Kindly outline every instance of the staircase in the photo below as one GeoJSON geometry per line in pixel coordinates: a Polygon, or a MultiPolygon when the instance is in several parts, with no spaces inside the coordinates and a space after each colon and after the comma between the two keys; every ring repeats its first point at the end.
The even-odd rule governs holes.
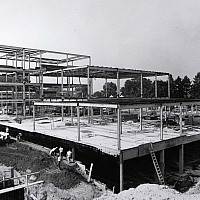
{"type": "Polygon", "coordinates": [[[153,144],[151,142],[150,145],[150,152],[154,166],[158,177],[159,181],[161,185],[165,185],[165,182],[159,166],[155,153],[153,148],[153,144]]]}

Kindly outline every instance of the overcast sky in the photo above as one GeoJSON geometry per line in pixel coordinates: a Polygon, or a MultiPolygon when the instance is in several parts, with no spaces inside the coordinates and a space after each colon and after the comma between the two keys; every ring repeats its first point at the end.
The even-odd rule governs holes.
{"type": "Polygon", "coordinates": [[[0,0],[0,44],[34,48],[52,50],[91,55],[93,65],[150,70],[163,71],[172,73],[175,79],[179,74],[182,78],[186,75],[192,78],[200,71],[200,0],[0,0]]]}

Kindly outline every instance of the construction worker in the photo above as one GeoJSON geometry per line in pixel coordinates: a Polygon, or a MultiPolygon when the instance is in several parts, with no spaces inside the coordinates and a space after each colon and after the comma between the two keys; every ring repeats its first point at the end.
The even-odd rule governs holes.
{"type": "Polygon", "coordinates": [[[72,156],[72,152],[69,150],[68,149],[66,156],[68,164],[69,163],[70,163],[72,156]]]}
{"type": "Polygon", "coordinates": [[[9,129],[10,128],[6,127],[6,133],[9,133],[9,129]]]}
{"type": "Polygon", "coordinates": [[[56,150],[57,152],[58,147],[56,147],[50,150],[50,156],[56,155],[56,150]]]}
{"type": "Polygon", "coordinates": [[[16,138],[18,139],[16,140],[20,142],[22,139],[22,133],[19,133],[16,138]]]}
{"type": "Polygon", "coordinates": [[[63,149],[61,146],[59,149],[59,154],[62,158],[63,149]]]}

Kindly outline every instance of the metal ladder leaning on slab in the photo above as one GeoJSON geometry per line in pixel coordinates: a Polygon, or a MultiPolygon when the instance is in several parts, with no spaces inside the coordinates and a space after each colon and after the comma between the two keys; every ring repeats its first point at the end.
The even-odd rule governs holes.
{"type": "Polygon", "coordinates": [[[165,182],[159,166],[155,153],[153,148],[153,144],[151,142],[150,144],[150,149],[149,147],[150,151],[150,152],[154,166],[158,177],[159,181],[161,185],[165,185],[165,182]]]}

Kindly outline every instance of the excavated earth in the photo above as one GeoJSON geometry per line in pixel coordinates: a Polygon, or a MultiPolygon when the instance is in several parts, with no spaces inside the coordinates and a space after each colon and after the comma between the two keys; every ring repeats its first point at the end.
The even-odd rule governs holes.
{"type": "Polygon", "coordinates": [[[4,165],[8,167],[12,167],[18,172],[22,175],[27,173],[34,172],[41,172],[37,177],[37,181],[43,179],[44,183],[39,185],[33,186],[29,188],[29,194],[32,194],[38,198],[43,200],[50,199],[54,200],[61,199],[92,199],[101,196],[102,192],[96,186],[91,183],[87,183],[87,181],[79,174],[78,174],[74,168],[64,164],[62,164],[62,171],[58,168],[56,159],[49,156],[47,152],[44,152],[30,146],[16,142],[11,142],[6,144],[0,143],[0,165],[4,165]]]}

